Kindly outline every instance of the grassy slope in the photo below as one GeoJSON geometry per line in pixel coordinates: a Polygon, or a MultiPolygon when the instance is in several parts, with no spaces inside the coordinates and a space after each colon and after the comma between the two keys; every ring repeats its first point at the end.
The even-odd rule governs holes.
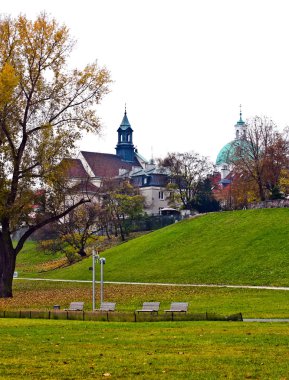
{"type": "MultiPolygon", "coordinates": [[[[127,281],[181,283],[193,283],[270,285],[289,286],[289,274],[287,269],[289,265],[289,209],[264,209],[214,213],[191,220],[187,220],[138,238],[106,251],[105,281],[127,281]]],[[[49,273],[46,277],[74,279],[91,279],[91,274],[88,270],[92,260],[89,258],[69,268],[57,270],[49,273]]]]}
{"type": "Polygon", "coordinates": [[[37,245],[32,241],[27,241],[25,245],[21,252],[17,258],[17,266],[16,270],[23,274],[27,272],[29,273],[38,272],[45,270],[49,270],[58,266],[65,263],[66,261],[63,254],[59,253],[48,254],[37,250],[37,245]]]}

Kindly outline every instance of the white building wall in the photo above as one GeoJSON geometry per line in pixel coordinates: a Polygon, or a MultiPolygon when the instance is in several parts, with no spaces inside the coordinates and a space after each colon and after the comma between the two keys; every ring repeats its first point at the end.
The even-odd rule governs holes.
{"type": "Polygon", "coordinates": [[[162,187],[151,186],[147,187],[144,187],[140,188],[140,194],[144,196],[145,200],[145,211],[150,215],[155,214],[159,214],[161,209],[168,207],[168,200],[169,192],[164,188],[162,187]]]}

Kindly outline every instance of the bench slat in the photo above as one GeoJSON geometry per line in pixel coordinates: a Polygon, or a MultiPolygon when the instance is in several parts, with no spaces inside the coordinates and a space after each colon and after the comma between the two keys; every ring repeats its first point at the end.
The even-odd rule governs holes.
{"type": "Polygon", "coordinates": [[[142,306],[142,309],[136,310],[136,312],[158,312],[159,310],[160,302],[144,302],[142,306]]]}
{"type": "Polygon", "coordinates": [[[69,308],[65,310],[70,311],[83,311],[84,303],[85,302],[71,302],[69,308]]]}
{"type": "Polygon", "coordinates": [[[114,311],[115,309],[116,303],[108,302],[103,302],[102,304],[101,302],[100,308],[95,311],[114,311]]]}
{"type": "Polygon", "coordinates": [[[165,312],[187,312],[188,308],[188,303],[182,302],[172,302],[169,310],[165,310],[165,312]]]}

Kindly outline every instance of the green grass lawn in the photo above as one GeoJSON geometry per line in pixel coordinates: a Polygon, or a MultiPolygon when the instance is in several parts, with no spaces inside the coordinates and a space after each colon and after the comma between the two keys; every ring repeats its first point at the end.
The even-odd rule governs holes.
{"type": "MultiPolygon", "coordinates": [[[[289,379],[289,362],[288,357],[289,329],[286,323],[202,322],[166,322],[134,323],[15,319],[2,319],[0,321],[0,379],[101,379],[105,377],[119,379],[253,379],[289,379]]],[[[270,285],[289,286],[289,281],[289,227],[289,210],[284,209],[214,213],[176,224],[122,244],[103,253],[107,260],[105,267],[105,281],[121,281],[177,283],[270,285]]],[[[241,312],[244,318],[289,318],[289,292],[280,290],[270,290],[200,287],[141,285],[105,284],[104,293],[105,301],[117,302],[117,311],[132,312],[140,307],[144,301],[161,301],[160,312],[168,308],[171,302],[184,301],[189,302],[189,313],[214,313],[222,315],[229,315],[241,312]]],[[[92,310],[92,283],[77,283],[30,281],[16,279],[14,283],[14,299],[0,299],[0,310],[51,310],[56,303],[63,309],[73,301],[85,301],[85,310],[92,310]]],[[[29,243],[18,257],[17,268],[20,276],[47,277],[69,279],[91,279],[91,257],[65,269],[52,269],[59,265],[60,256],[53,257],[36,252],[34,243],[29,243]]],[[[99,305],[99,284],[96,296],[99,305]]]]}
{"type": "Polygon", "coordinates": [[[289,339],[289,330],[286,324],[254,324],[235,322],[231,323],[197,322],[120,323],[36,320],[2,319],[0,333],[0,379],[101,379],[105,378],[120,379],[232,379],[288,379],[289,369],[288,353],[289,339]]]}
{"type": "MultiPolygon", "coordinates": [[[[154,282],[173,283],[230,284],[289,286],[289,209],[263,209],[213,213],[191,220],[187,220],[132,240],[108,250],[103,253],[107,259],[105,267],[105,280],[110,281],[154,282]]],[[[44,273],[25,273],[29,275],[52,278],[75,279],[91,279],[91,273],[88,269],[91,264],[91,258],[87,258],[73,266],[44,273]]],[[[23,274],[19,267],[19,275],[23,274]]]]}

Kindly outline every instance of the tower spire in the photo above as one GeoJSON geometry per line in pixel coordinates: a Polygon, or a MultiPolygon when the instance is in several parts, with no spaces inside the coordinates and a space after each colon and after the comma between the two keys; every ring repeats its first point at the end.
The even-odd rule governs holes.
{"type": "Polygon", "coordinates": [[[132,162],[134,161],[134,154],[133,135],[133,131],[129,122],[127,115],[126,102],[125,105],[125,110],[123,118],[121,123],[117,131],[118,133],[118,142],[116,148],[116,155],[120,157],[125,161],[132,162]]]}
{"type": "Polygon", "coordinates": [[[241,104],[239,105],[240,109],[240,118],[235,125],[235,129],[236,133],[235,139],[239,140],[239,139],[243,138],[242,139],[246,138],[246,125],[242,118],[242,106],[241,104]]]}
{"type": "Polygon", "coordinates": [[[240,118],[239,122],[243,122],[242,117],[242,105],[240,104],[239,108],[240,106],[240,118]]]}

